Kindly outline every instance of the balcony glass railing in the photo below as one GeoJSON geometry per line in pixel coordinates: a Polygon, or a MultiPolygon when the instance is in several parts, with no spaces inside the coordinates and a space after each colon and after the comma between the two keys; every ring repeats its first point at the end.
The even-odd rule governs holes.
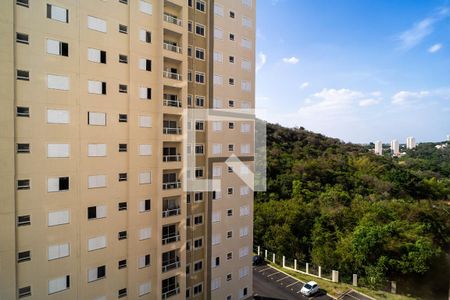
{"type": "Polygon", "coordinates": [[[167,288],[163,287],[162,298],[163,299],[167,299],[172,296],[176,295],[180,293],[180,289],[177,284],[177,286],[172,288],[167,288]]]}
{"type": "Polygon", "coordinates": [[[163,158],[163,162],[176,162],[181,161],[181,155],[164,155],[163,158]]]}
{"type": "Polygon", "coordinates": [[[162,272],[166,272],[171,270],[179,268],[180,266],[179,258],[175,259],[174,259],[167,261],[163,261],[162,266],[162,272]]]}
{"type": "Polygon", "coordinates": [[[174,16],[164,13],[164,17],[163,18],[165,22],[166,20],[166,22],[180,26],[182,26],[182,20],[178,18],[175,16],[174,16]]]}
{"type": "Polygon", "coordinates": [[[177,180],[179,181],[169,182],[163,182],[163,190],[173,189],[177,189],[181,187],[181,181],[177,180]]]}
{"type": "Polygon", "coordinates": [[[181,101],[180,100],[168,99],[163,99],[163,102],[164,106],[177,107],[182,107],[181,101]]]}
{"type": "Polygon", "coordinates": [[[178,135],[182,133],[182,128],[178,127],[163,127],[163,134],[176,134],[178,135]]]}
{"type": "Polygon", "coordinates": [[[181,209],[179,208],[174,208],[172,209],[167,209],[163,210],[162,215],[163,218],[165,218],[173,216],[180,215],[181,213],[181,209]]]}
{"type": "Polygon", "coordinates": [[[179,46],[177,46],[173,44],[164,42],[163,44],[163,48],[166,50],[177,53],[181,54],[182,52],[182,48],[179,46]]]}
{"type": "Polygon", "coordinates": [[[162,244],[164,245],[176,242],[180,240],[180,235],[178,232],[177,234],[165,235],[163,235],[162,240],[162,244]]]}
{"type": "Polygon", "coordinates": [[[166,78],[177,80],[181,81],[182,79],[182,78],[181,74],[176,73],[168,71],[163,71],[163,76],[166,78]]]}

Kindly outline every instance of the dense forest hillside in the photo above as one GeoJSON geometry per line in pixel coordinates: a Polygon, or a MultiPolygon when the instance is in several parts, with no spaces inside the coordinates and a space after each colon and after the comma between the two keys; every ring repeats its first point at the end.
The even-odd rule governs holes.
{"type": "Polygon", "coordinates": [[[362,284],[375,288],[383,287],[388,279],[399,281],[399,289],[405,292],[416,292],[431,297],[439,298],[441,293],[447,293],[449,276],[448,253],[450,249],[450,207],[446,203],[450,196],[450,149],[438,149],[426,144],[419,146],[400,159],[376,156],[362,146],[346,143],[307,131],[302,128],[288,129],[277,125],[267,124],[267,192],[256,193],[254,235],[255,243],[278,253],[330,269],[338,269],[343,277],[356,273],[360,276],[362,284]],[[441,275],[431,290],[425,286],[423,293],[411,287],[419,280],[430,279],[431,269],[441,275]]]}

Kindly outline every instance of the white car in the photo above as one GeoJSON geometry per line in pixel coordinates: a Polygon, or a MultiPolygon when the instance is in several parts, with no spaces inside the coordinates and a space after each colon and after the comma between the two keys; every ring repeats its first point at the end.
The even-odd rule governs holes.
{"type": "Polygon", "coordinates": [[[302,287],[302,288],[300,292],[304,295],[306,296],[310,296],[318,292],[319,290],[319,286],[316,282],[312,281],[308,282],[302,287]]]}

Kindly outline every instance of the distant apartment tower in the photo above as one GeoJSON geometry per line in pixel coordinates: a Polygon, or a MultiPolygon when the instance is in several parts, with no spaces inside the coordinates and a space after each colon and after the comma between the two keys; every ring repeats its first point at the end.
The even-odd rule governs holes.
{"type": "Polygon", "coordinates": [[[445,137],[447,137],[447,141],[450,142],[450,134],[445,137]]]}
{"type": "Polygon", "coordinates": [[[399,148],[399,141],[395,139],[391,141],[390,146],[391,151],[393,155],[398,155],[400,153],[399,148]]]}
{"type": "Polygon", "coordinates": [[[0,163],[0,191],[0,299],[246,299],[252,295],[253,192],[237,178],[240,171],[226,166],[225,158],[234,153],[251,171],[253,167],[253,124],[237,121],[217,121],[213,124],[204,118],[184,127],[185,109],[254,108],[255,0],[117,0],[100,1],[84,0],[15,0],[0,2],[2,39],[0,55],[2,87],[0,101],[0,163]],[[221,193],[186,190],[182,188],[188,178],[209,179],[221,179],[221,193]],[[196,170],[188,170],[184,167],[185,153],[192,153],[196,160],[196,170]],[[187,144],[184,135],[186,127],[196,132],[196,144],[187,144]],[[206,138],[211,135],[217,136],[221,144],[217,148],[206,138]]]}
{"type": "Polygon", "coordinates": [[[408,137],[406,141],[407,150],[408,149],[414,149],[416,146],[416,141],[414,137],[408,137]]]}
{"type": "Polygon", "coordinates": [[[374,143],[375,145],[374,153],[378,155],[383,155],[383,145],[381,141],[377,141],[374,143]]]}

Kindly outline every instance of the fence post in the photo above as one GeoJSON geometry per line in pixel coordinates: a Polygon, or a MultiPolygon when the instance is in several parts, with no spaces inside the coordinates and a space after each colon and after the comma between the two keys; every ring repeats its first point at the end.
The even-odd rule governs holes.
{"type": "Polygon", "coordinates": [[[339,272],[335,270],[332,270],[332,282],[336,282],[336,284],[339,280],[339,272]]]}
{"type": "Polygon", "coordinates": [[[266,248],[265,253],[265,259],[269,258],[268,257],[268,253],[266,248]]]}
{"type": "MultiPolygon", "coordinates": [[[[294,270],[297,270],[297,261],[298,260],[294,259],[294,270]]],[[[449,300],[450,300],[450,299],[449,298],[449,300]]]]}
{"type": "Polygon", "coordinates": [[[309,273],[309,263],[306,263],[306,268],[305,266],[306,272],[308,275],[309,273]]]}
{"type": "Polygon", "coordinates": [[[358,286],[357,283],[357,274],[353,274],[353,283],[352,281],[353,286],[357,287],[358,286]]]}
{"type": "Polygon", "coordinates": [[[285,268],[285,257],[283,254],[282,259],[282,267],[285,268]]]}
{"type": "Polygon", "coordinates": [[[273,262],[275,265],[275,257],[276,259],[275,253],[273,253],[273,262]]]}
{"type": "Polygon", "coordinates": [[[260,246],[257,246],[257,255],[260,256],[260,246]]]}
{"type": "Polygon", "coordinates": [[[321,278],[322,276],[322,270],[320,265],[318,268],[318,277],[321,278]]]}
{"type": "Polygon", "coordinates": [[[396,286],[396,281],[391,281],[391,292],[392,294],[396,294],[397,287],[396,286]]]}

